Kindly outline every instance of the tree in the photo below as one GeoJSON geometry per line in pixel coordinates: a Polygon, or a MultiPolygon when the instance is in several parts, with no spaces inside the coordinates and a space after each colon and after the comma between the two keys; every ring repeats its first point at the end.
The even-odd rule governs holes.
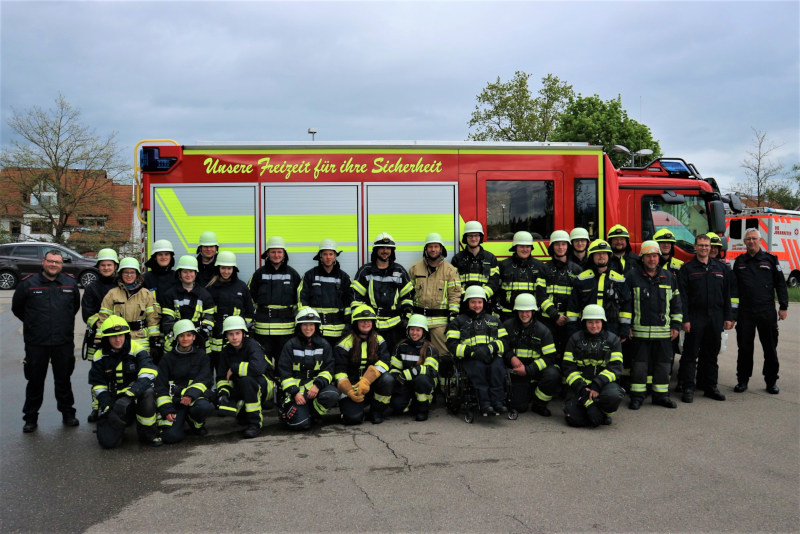
{"type": "Polygon", "coordinates": [[[476,98],[478,102],[468,124],[470,128],[476,130],[468,135],[468,139],[482,141],[488,140],[509,141],[547,141],[558,123],[560,115],[567,101],[573,94],[572,86],[550,73],[541,79],[542,86],[534,97],[527,82],[532,75],[517,70],[512,80],[503,83],[499,76],[496,82],[488,84],[476,98]]]}
{"type": "Polygon", "coordinates": [[[782,165],[774,163],[770,155],[782,146],[768,141],[766,132],[752,128],[754,135],[751,149],[747,151],[747,156],[742,160],[740,167],[744,169],[745,180],[735,185],[739,192],[756,200],[756,206],[761,206],[766,199],[766,194],[770,179],[781,174],[783,169],[782,165]]]}
{"type": "Polygon", "coordinates": [[[649,127],[629,118],[626,111],[622,108],[621,96],[604,102],[597,94],[587,97],[578,94],[577,98],[573,96],[561,114],[559,124],[551,139],[555,141],[566,141],[585,142],[595,145],[601,145],[616,167],[629,166],[631,162],[629,156],[612,152],[613,145],[623,145],[633,152],[648,148],[653,151],[652,159],[662,156],[659,142],[653,138],[649,127]]]}
{"type": "Polygon", "coordinates": [[[8,124],[21,140],[13,140],[10,147],[3,147],[0,157],[5,191],[0,202],[0,206],[6,214],[17,214],[39,223],[40,227],[51,231],[55,242],[64,243],[80,215],[112,212],[116,206],[109,187],[113,179],[121,177],[130,167],[124,164],[114,134],[99,136],[81,122],[80,110],[73,107],[59,94],[52,109],[44,110],[36,106],[23,112],[13,109],[8,124]]]}
{"type": "Polygon", "coordinates": [[[794,164],[789,172],[787,172],[785,179],[771,182],[765,187],[765,198],[769,201],[779,204],[783,209],[800,209],[800,164],[794,164]]]}

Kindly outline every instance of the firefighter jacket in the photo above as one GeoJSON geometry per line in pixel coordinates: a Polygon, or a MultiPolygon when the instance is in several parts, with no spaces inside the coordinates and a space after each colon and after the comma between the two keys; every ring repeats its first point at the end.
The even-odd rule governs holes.
{"type": "Polygon", "coordinates": [[[568,303],[567,314],[571,333],[575,333],[580,327],[579,321],[584,308],[590,304],[596,304],[602,306],[606,312],[608,330],[623,338],[628,337],[632,318],[632,302],[630,288],[626,285],[624,276],[610,268],[600,273],[594,266],[584,271],[578,276],[568,303]]]}
{"type": "Polygon", "coordinates": [[[167,336],[171,336],[173,325],[180,319],[190,319],[198,329],[198,333],[202,334],[205,338],[209,338],[214,326],[215,305],[213,299],[207,289],[195,284],[191,291],[187,291],[179,281],[164,293],[159,295],[159,302],[162,311],[161,322],[161,331],[167,336]]]}
{"type": "Polygon", "coordinates": [[[293,399],[297,393],[304,394],[316,385],[319,391],[333,383],[334,363],[333,350],[329,343],[320,335],[315,333],[309,340],[300,334],[291,337],[284,346],[278,359],[277,370],[281,388],[286,395],[293,399]]]}
{"type": "Polygon", "coordinates": [[[449,351],[455,358],[462,359],[470,356],[474,349],[483,346],[490,346],[491,356],[502,355],[505,351],[505,344],[507,340],[507,333],[497,316],[483,312],[476,314],[470,310],[466,310],[451,321],[447,329],[446,340],[446,345],[449,351]]]}
{"type": "Polygon", "coordinates": [[[377,325],[378,329],[390,329],[401,323],[401,314],[406,315],[410,313],[414,298],[414,290],[408,272],[399,263],[391,262],[387,268],[381,270],[374,261],[361,266],[352,281],[353,299],[352,309],[360,303],[365,303],[373,307],[378,318],[377,325]]]}
{"type": "Polygon", "coordinates": [[[193,404],[199,397],[205,397],[207,392],[211,388],[213,380],[209,358],[204,348],[193,345],[189,352],[180,352],[178,346],[165,353],[159,363],[156,383],[157,407],[162,416],[177,412],[175,405],[179,405],[182,397],[187,396],[191,398],[193,404]]]}
{"type": "Polygon", "coordinates": [[[210,350],[217,352],[222,349],[222,329],[224,320],[230,316],[242,316],[249,326],[253,320],[254,308],[249,288],[237,275],[235,271],[227,281],[219,277],[212,285],[207,288],[215,304],[214,325],[211,342],[210,350]]]}
{"type": "Polygon", "coordinates": [[[633,301],[633,310],[632,333],[634,338],[641,339],[670,339],[670,329],[680,330],[682,325],[682,305],[677,282],[670,271],[658,268],[653,276],[647,273],[640,261],[637,266],[626,275],[626,284],[630,290],[633,301]]]}
{"type": "Polygon", "coordinates": [[[65,273],[59,273],[55,279],[51,281],[40,272],[27,277],[20,282],[15,291],[12,300],[12,313],[23,322],[23,338],[25,344],[33,345],[52,346],[73,343],[75,317],[80,307],[80,295],[75,279],[65,273]]]}
{"type": "Polygon", "coordinates": [[[107,277],[103,276],[97,276],[99,277],[85,289],[81,302],[81,311],[83,319],[89,328],[96,330],[98,315],[100,311],[103,299],[108,292],[117,286],[116,276],[107,277]]]}
{"type": "Polygon", "coordinates": [[[413,312],[425,316],[428,322],[429,327],[447,325],[450,314],[457,314],[460,306],[462,290],[459,274],[454,266],[442,259],[435,268],[430,267],[424,258],[413,264],[409,271],[409,276],[414,288],[414,301],[413,312]]]}
{"type": "Polygon", "coordinates": [[[723,321],[733,321],[733,312],[731,304],[730,278],[726,268],[723,264],[709,257],[707,263],[702,263],[696,257],[683,265],[678,274],[678,285],[681,297],[683,322],[710,321],[716,331],[721,332],[723,328],[723,321]]]}
{"type": "Polygon", "coordinates": [[[151,291],[157,302],[160,302],[159,298],[160,294],[166,293],[173,285],[181,283],[176,279],[176,273],[170,267],[164,268],[157,265],[143,274],[144,283],[144,287],[151,291]]]}
{"type": "Polygon", "coordinates": [[[604,328],[597,334],[590,334],[584,328],[575,333],[568,339],[562,362],[562,372],[568,386],[579,397],[587,387],[599,393],[607,383],[616,382],[623,373],[623,362],[620,338],[604,328]]]}
{"type": "Polygon", "coordinates": [[[112,315],[120,316],[128,322],[131,332],[131,337],[135,340],[146,340],[152,336],[159,336],[161,315],[152,293],[140,285],[132,292],[120,281],[116,287],[109,291],[103,299],[97,322],[98,331],[105,320],[112,315]]]}
{"type": "Polygon", "coordinates": [[[536,300],[543,316],[553,321],[557,320],[560,315],[566,315],[570,296],[578,276],[582,272],[581,267],[571,261],[561,261],[553,259],[544,264],[542,275],[544,283],[537,285],[536,300]]]}
{"type": "Polygon", "coordinates": [[[236,382],[239,378],[247,376],[256,377],[264,376],[266,378],[274,374],[271,362],[267,359],[264,351],[260,344],[252,338],[245,336],[239,350],[226,342],[220,353],[216,376],[218,380],[216,386],[218,395],[226,394],[230,397],[236,382]],[[227,374],[230,369],[232,375],[227,379],[227,374]]]}
{"type": "Polygon", "coordinates": [[[492,299],[499,289],[500,285],[500,273],[498,261],[495,255],[484,249],[481,245],[479,252],[475,255],[471,254],[467,249],[461,251],[454,256],[451,263],[457,270],[459,274],[463,291],[473,285],[478,285],[482,287],[486,293],[488,299],[492,299]]]}
{"type": "Polygon", "coordinates": [[[513,317],[502,324],[508,335],[505,345],[505,351],[503,357],[506,367],[512,367],[511,362],[512,357],[517,356],[525,366],[526,374],[531,380],[535,380],[541,371],[549,366],[555,365],[556,348],[551,330],[544,324],[535,318],[526,326],[517,317],[513,317]]]}
{"type": "Polygon", "coordinates": [[[274,336],[291,335],[294,330],[294,319],[300,282],[300,275],[284,261],[276,270],[269,261],[253,274],[248,285],[256,307],[254,316],[255,320],[255,333],[259,335],[274,336]]]}
{"type": "Polygon", "coordinates": [[[630,244],[625,253],[620,257],[615,256],[613,253],[609,259],[609,268],[624,276],[628,272],[633,269],[638,262],[640,256],[630,251],[630,244]]]}
{"type": "Polygon", "coordinates": [[[104,345],[102,350],[98,350],[92,363],[89,373],[89,381],[93,394],[97,398],[100,408],[110,407],[117,397],[124,395],[139,396],[154,385],[154,381],[158,373],[157,369],[144,346],[126,336],[125,345],[118,351],[111,349],[109,345],[104,345]]]}
{"type": "Polygon", "coordinates": [[[334,337],[338,338],[342,336],[350,322],[350,305],[353,300],[353,292],[349,275],[342,270],[339,263],[335,262],[329,274],[321,264],[309,270],[304,274],[299,291],[299,303],[301,307],[310,306],[320,315],[321,322],[320,329],[323,336],[334,337]]]}
{"type": "Polygon", "coordinates": [[[673,257],[669,257],[668,259],[660,259],[659,263],[663,269],[668,270],[677,278],[679,272],[684,263],[683,261],[673,257]]]}
{"type": "Polygon", "coordinates": [[[780,310],[788,310],[788,291],[781,267],[777,257],[760,249],[754,256],[744,253],[737,257],[734,263],[733,270],[737,283],[737,291],[740,310],[746,310],[751,313],[760,313],[767,310],[774,310],[775,295],[777,295],[780,310]]]}
{"type": "Polygon", "coordinates": [[[589,267],[590,254],[586,253],[582,259],[578,258],[570,247],[570,251],[567,256],[569,261],[579,266],[581,272],[589,267]]]}
{"type": "Polygon", "coordinates": [[[364,340],[361,344],[359,353],[353,357],[352,352],[357,334],[350,332],[334,349],[334,377],[337,382],[344,378],[349,379],[352,384],[356,384],[361,378],[369,366],[373,365],[380,371],[381,375],[389,370],[390,364],[390,357],[387,344],[381,335],[377,334],[377,344],[376,353],[371,361],[368,348],[368,340],[364,340]]]}
{"type": "Polygon", "coordinates": [[[217,272],[216,265],[215,265],[218,254],[215,254],[213,259],[208,263],[204,263],[202,254],[198,253],[196,257],[198,264],[198,271],[195,282],[203,287],[206,287],[217,272]]]}
{"type": "Polygon", "coordinates": [[[508,313],[513,313],[513,304],[517,296],[522,293],[529,293],[535,296],[537,283],[544,284],[542,277],[544,265],[541,261],[531,256],[525,259],[521,258],[514,253],[511,257],[504,260],[499,264],[499,272],[501,285],[498,300],[501,312],[508,313]]]}
{"type": "Polygon", "coordinates": [[[394,354],[391,359],[391,368],[390,372],[394,375],[402,375],[406,381],[411,381],[415,377],[419,375],[426,375],[434,380],[438,375],[439,364],[438,359],[438,352],[434,346],[427,340],[423,337],[419,341],[415,341],[405,338],[397,347],[394,354]]]}

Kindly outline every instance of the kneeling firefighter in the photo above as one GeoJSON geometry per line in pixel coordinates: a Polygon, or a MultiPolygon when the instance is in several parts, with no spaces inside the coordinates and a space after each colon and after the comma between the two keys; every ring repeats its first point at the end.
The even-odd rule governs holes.
{"type": "Polygon", "coordinates": [[[430,340],[428,329],[428,322],[425,316],[413,313],[408,320],[406,339],[399,344],[391,360],[391,374],[395,381],[395,386],[390,403],[393,413],[398,414],[410,409],[415,416],[416,421],[427,421],[429,410],[438,373],[438,352],[430,340]]]}

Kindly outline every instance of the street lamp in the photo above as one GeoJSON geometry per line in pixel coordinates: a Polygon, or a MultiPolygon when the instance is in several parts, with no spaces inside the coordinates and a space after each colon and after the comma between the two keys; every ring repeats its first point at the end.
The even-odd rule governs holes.
{"type": "Polygon", "coordinates": [[[649,149],[642,149],[636,152],[632,152],[626,147],[622,145],[614,145],[611,151],[624,154],[630,157],[630,164],[632,167],[635,166],[635,156],[649,156],[653,154],[653,151],[649,149]]]}
{"type": "Polygon", "coordinates": [[[307,133],[312,135],[312,141],[316,140],[315,139],[315,134],[319,131],[315,128],[309,128],[307,133]]]}

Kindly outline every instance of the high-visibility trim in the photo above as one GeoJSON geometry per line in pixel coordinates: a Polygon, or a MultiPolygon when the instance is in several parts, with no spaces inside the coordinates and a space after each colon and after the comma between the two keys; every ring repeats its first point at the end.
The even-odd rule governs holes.
{"type": "Polygon", "coordinates": [[[157,423],[157,418],[155,414],[149,417],[141,416],[137,414],[136,419],[137,419],[137,423],[143,426],[153,426],[157,423]]]}
{"type": "MultiPolygon", "coordinates": [[[[449,148],[433,148],[429,149],[413,147],[399,148],[385,148],[378,146],[371,148],[344,148],[338,149],[325,146],[324,154],[373,154],[377,155],[390,154],[431,154],[454,155],[459,153],[466,153],[462,150],[449,148]]],[[[256,149],[213,149],[213,155],[260,155],[309,154],[316,155],[320,154],[320,148],[311,148],[297,149],[278,146],[256,149]]],[[[188,148],[183,151],[183,155],[207,155],[211,153],[208,146],[199,149],[188,148]]],[[[547,152],[556,156],[559,152],[547,152]]],[[[586,152],[577,152],[582,155],[586,152]]],[[[516,154],[521,152],[511,151],[516,154]]]]}
{"type": "Polygon", "coordinates": [[[386,396],[375,393],[374,396],[375,401],[382,404],[389,404],[391,398],[390,396],[386,396]]]}

